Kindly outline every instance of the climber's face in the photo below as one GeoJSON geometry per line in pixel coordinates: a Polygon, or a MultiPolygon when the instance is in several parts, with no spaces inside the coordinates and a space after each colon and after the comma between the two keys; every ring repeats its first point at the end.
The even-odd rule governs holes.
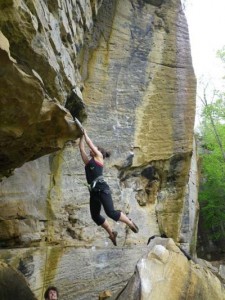
{"type": "Polygon", "coordinates": [[[50,290],[48,294],[49,295],[48,299],[51,300],[57,300],[58,299],[57,296],[57,292],[54,290],[50,290]]]}

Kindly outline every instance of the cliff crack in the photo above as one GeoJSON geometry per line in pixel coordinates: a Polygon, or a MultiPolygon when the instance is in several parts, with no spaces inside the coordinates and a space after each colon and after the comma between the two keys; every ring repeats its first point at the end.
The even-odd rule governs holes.
{"type": "Polygon", "coordinates": [[[186,66],[181,66],[177,65],[169,64],[156,63],[154,64],[162,65],[162,66],[176,69],[186,69],[186,66]]]}

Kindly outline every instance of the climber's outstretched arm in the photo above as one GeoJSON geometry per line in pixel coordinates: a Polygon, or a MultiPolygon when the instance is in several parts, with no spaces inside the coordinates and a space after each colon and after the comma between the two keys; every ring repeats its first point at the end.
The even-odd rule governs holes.
{"type": "Polygon", "coordinates": [[[94,144],[87,134],[86,130],[84,130],[84,137],[86,142],[88,146],[93,152],[95,157],[100,157],[98,158],[103,159],[103,155],[102,154],[98,149],[98,147],[94,145],[94,144]]]}
{"type": "Polygon", "coordinates": [[[80,151],[82,159],[85,165],[89,162],[89,158],[85,150],[85,146],[84,142],[85,144],[85,138],[83,134],[80,139],[79,146],[80,151]]]}

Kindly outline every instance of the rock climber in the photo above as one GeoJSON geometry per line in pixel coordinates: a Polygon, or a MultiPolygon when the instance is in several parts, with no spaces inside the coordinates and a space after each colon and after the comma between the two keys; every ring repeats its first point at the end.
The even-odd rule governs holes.
{"type": "Polygon", "coordinates": [[[44,294],[44,296],[45,300],[58,300],[59,294],[58,289],[55,287],[53,286],[49,286],[51,287],[48,287],[44,294]]]}
{"type": "Polygon", "coordinates": [[[122,212],[114,209],[110,188],[106,182],[103,177],[103,171],[104,159],[110,156],[110,153],[104,149],[100,147],[95,146],[92,141],[87,134],[86,130],[81,128],[83,134],[80,139],[79,146],[80,151],[82,159],[85,165],[85,169],[86,177],[88,183],[90,187],[90,208],[91,216],[93,220],[98,226],[102,226],[107,232],[113,244],[117,246],[116,238],[117,236],[117,232],[112,230],[107,220],[100,214],[101,206],[104,208],[106,215],[115,221],[119,221],[123,222],[128,225],[133,232],[137,233],[139,230],[136,224],[132,221],[122,212]],[[90,150],[90,154],[91,160],[85,150],[85,141],[90,150]]]}

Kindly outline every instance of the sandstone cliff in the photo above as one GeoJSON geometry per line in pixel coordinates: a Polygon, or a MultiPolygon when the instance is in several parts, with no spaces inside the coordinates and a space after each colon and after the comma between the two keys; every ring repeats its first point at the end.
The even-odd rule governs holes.
{"type": "Polygon", "coordinates": [[[195,263],[191,260],[188,260],[171,239],[164,240],[157,238],[150,242],[148,254],[144,256],[139,260],[134,274],[124,289],[116,296],[110,299],[125,300],[123,299],[138,300],[140,299],[145,300],[154,299],[161,300],[165,299],[165,295],[167,300],[186,299],[202,299],[207,300],[214,299],[221,300],[225,299],[225,288],[217,277],[209,270],[195,263]]]}
{"type": "Polygon", "coordinates": [[[0,197],[0,231],[1,259],[8,263],[24,274],[37,298],[41,299],[46,286],[53,284],[59,287],[62,299],[96,299],[100,291],[110,289],[115,292],[125,285],[132,274],[137,261],[147,250],[147,241],[150,236],[164,233],[195,256],[196,230],[198,205],[197,200],[197,172],[193,130],[195,110],[195,93],[196,83],[192,65],[187,23],[179,0],[163,1],[123,0],[61,1],[9,0],[0,2],[1,12],[0,58],[1,64],[1,127],[0,131],[1,151],[1,174],[11,177],[2,179],[0,197]],[[111,223],[119,233],[117,249],[112,245],[103,230],[95,225],[89,216],[89,195],[85,182],[84,172],[77,145],[79,132],[73,122],[72,116],[79,117],[96,143],[112,151],[112,157],[106,162],[105,177],[111,187],[116,208],[124,211],[140,226],[138,236],[127,230],[123,224],[111,223]]]}
{"type": "Polygon", "coordinates": [[[1,170],[0,176],[10,174],[13,169],[20,166],[25,162],[39,157],[62,148],[66,140],[77,137],[76,128],[73,124],[71,116],[64,107],[66,100],[76,98],[75,104],[77,116],[83,117],[84,103],[79,99],[81,83],[77,65],[77,50],[83,42],[84,31],[89,29],[92,25],[92,20],[89,20],[91,14],[95,12],[95,2],[85,5],[82,1],[78,4],[68,1],[59,3],[55,1],[50,2],[44,1],[18,1],[0,1],[0,52],[1,74],[0,78],[1,92],[1,122],[0,135],[1,149],[0,156],[1,162],[0,166],[1,170]]]}

